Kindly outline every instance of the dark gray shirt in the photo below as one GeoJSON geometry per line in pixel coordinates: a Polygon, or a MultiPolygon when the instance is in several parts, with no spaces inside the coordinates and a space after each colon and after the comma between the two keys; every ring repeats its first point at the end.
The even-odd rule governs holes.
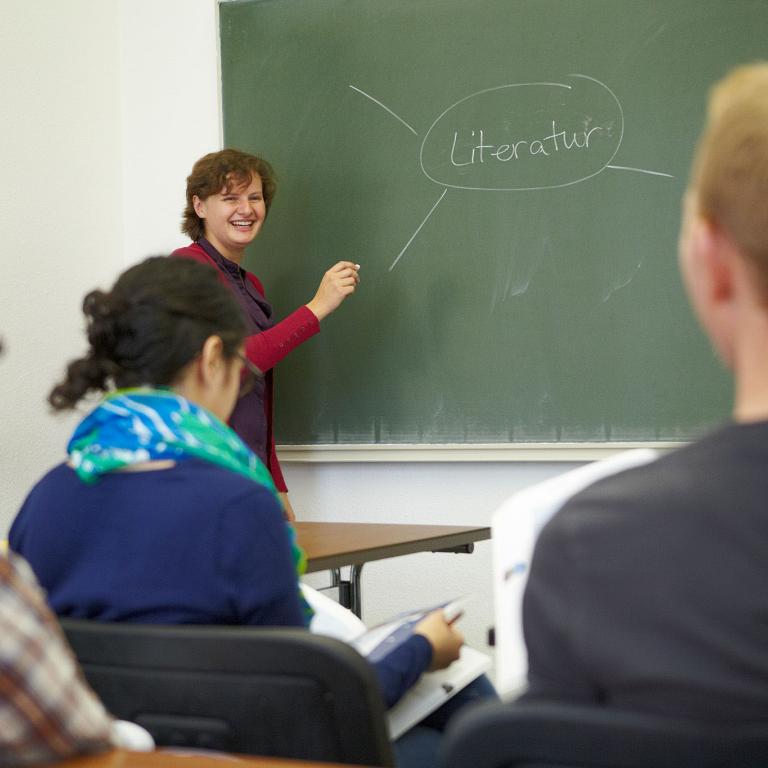
{"type": "Polygon", "coordinates": [[[620,708],[722,721],[768,721],[768,422],[729,426],[654,463],[606,478],[577,495],[548,523],[537,542],[523,608],[525,638],[529,653],[529,691],[525,698],[598,703],[620,708]]]}

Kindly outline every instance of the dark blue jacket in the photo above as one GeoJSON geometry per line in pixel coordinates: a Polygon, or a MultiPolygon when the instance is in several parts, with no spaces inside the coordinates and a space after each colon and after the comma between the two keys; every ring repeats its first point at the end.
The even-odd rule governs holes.
{"type": "MultiPolygon", "coordinates": [[[[91,486],[82,482],[71,468],[62,464],[50,471],[31,491],[10,530],[9,547],[29,560],[57,615],[100,620],[166,624],[184,623],[277,626],[305,626],[298,596],[298,582],[291,554],[287,528],[280,505],[271,492],[244,477],[205,461],[190,459],[165,470],[110,473],[91,486]]],[[[429,666],[432,653],[429,642],[416,635],[376,666],[386,705],[392,706],[429,666]]]]}

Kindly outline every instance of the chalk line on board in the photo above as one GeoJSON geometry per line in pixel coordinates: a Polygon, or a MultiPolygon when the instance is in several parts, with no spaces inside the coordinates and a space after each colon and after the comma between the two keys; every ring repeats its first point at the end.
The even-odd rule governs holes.
{"type": "Polygon", "coordinates": [[[609,288],[607,292],[602,299],[600,303],[605,303],[618,291],[628,286],[632,281],[642,267],[643,261],[641,260],[632,272],[627,279],[609,288]]]}
{"type": "Polygon", "coordinates": [[[661,172],[654,171],[632,167],[628,167],[615,165],[608,165],[604,167],[608,169],[621,170],[631,171],[653,175],[671,178],[676,178],[673,175],[661,172]]]}
{"type": "Polygon", "coordinates": [[[448,190],[446,186],[441,195],[432,207],[424,219],[408,241],[389,268],[389,271],[392,271],[398,262],[426,222],[442,200],[448,190]]]}
{"type": "Polygon", "coordinates": [[[363,95],[381,107],[394,117],[409,129],[414,135],[418,136],[417,131],[397,114],[381,102],[369,94],[351,84],[348,86],[355,91],[363,95]]]}

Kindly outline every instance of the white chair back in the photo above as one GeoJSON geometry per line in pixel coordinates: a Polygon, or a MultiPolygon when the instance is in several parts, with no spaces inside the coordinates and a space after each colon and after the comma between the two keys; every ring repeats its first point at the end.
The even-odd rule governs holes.
{"type": "Polygon", "coordinates": [[[658,453],[651,449],[636,449],[622,452],[606,459],[588,464],[520,491],[507,500],[495,513],[492,520],[496,655],[496,687],[504,698],[513,698],[524,691],[527,674],[527,657],[522,628],[522,601],[536,539],[541,529],[569,498],[598,480],[615,473],[653,461],[658,453]]]}

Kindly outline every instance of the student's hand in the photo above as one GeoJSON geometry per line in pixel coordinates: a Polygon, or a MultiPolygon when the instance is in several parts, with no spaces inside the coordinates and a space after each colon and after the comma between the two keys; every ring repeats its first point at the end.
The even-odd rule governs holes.
{"type": "Polygon", "coordinates": [[[446,668],[451,663],[459,658],[459,653],[464,641],[462,634],[456,630],[454,626],[448,623],[442,610],[438,610],[431,613],[414,628],[414,633],[423,635],[430,643],[433,649],[433,656],[430,671],[446,668]]]}
{"type": "Polygon", "coordinates": [[[278,495],[282,503],[283,507],[283,511],[285,518],[288,522],[296,522],[296,517],[286,492],[279,492],[278,495]]]}
{"type": "Polygon", "coordinates": [[[332,267],[324,274],[315,296],[306,306],[314,313],[318,320],[322,320],[339,306],[345,298],[353,293],[359,283],[359,272],[360,265],[345,261],[340,261],[332,267]]]}

